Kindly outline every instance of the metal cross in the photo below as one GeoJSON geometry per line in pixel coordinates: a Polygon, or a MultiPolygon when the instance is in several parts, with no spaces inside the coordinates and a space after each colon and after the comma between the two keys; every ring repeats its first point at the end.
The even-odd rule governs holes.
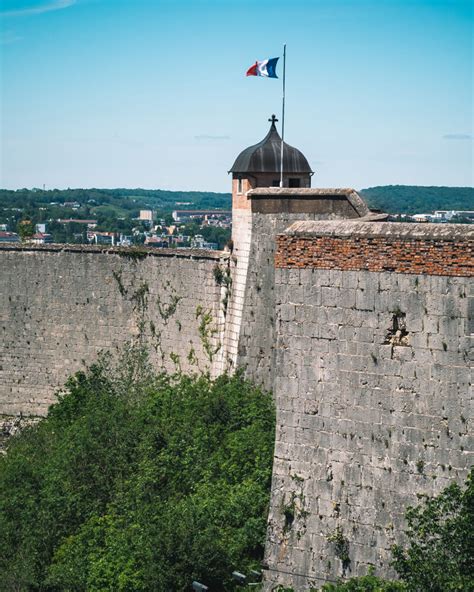
{"type": "Polygon", "coordinates": [[[273,124],[278,121],[278,120],[274,114],[270,117],[272,118],[267,120],[273,124]]]}

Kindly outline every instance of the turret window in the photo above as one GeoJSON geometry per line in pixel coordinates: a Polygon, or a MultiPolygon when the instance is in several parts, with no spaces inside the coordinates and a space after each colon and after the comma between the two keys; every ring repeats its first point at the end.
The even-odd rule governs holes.
{"type": "Polygon", "coordinates": [[[301,180],[298,178],[289,178],[289,187],[292,188],[298,188],[301,186],[300,183],[301,180]]]}
{"type": "Polygon", "coordinates": [[[242,194],[243,190],[242,178],[239,177],[238,179],[237,192],[238,194],[242,194]]]}

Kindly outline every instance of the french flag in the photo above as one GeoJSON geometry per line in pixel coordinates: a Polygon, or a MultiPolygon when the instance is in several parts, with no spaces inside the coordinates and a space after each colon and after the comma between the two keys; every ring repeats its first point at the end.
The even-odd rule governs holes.
{"type": "Polygon", "coordinates": [[[257,61],[247,70],[246,76],[260,76],[272,78],[279,78],[276,74],[276,65],[279,57],[258,61],[257,61]]]}

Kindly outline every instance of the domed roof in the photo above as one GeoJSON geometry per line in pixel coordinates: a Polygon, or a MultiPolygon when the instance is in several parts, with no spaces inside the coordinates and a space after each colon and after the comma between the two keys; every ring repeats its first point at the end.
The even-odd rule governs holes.
{"type": "MultiPolygon", "coordinates": [[[[281,145],[281,138],[275,126],[276,118],[273,114],[271,121],[271,126],[269,131],[265,138],[260,142],[243,150],[238,156],[229,172],[236,173],[280,173],[281,145]]],[[[305,156],[297,149],[284,142],[284,147],[283,172],[286,174],[309,174],[313,172],[305,156]]]]}

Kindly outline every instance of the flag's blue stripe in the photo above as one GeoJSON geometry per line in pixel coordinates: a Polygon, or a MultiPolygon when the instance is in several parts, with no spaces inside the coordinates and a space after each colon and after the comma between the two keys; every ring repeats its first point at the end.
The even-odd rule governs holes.
{"type": "Polygon", "coordinates": [[[268,60],[267,67],[268,77],[273,78],[279,78],[276,74],[276,65],[279,58],[278,57],[276,58],[272,58],[268,60]]]}

